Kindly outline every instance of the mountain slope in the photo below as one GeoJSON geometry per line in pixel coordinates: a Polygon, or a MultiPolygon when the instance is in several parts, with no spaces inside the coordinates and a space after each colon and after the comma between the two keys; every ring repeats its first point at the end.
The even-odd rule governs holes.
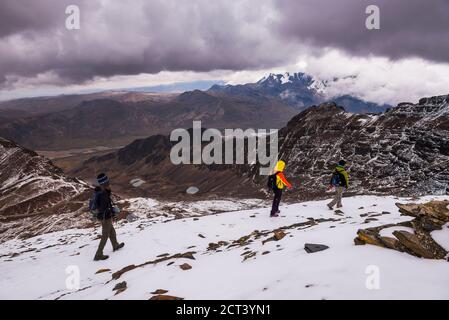
{"type": "Polygon", "coordinates": [[[76,179],[66,177],[61,170],[53,165],[49,160],[39,156],[33,151],[23,148],[10,141],[0,138],[0,241],[17,236],[24,238],[28,236],[52,230],[62,230],[68,225],[80,225],[72,221],[68,215],[74,216],[76,211],[85,206],[87,186],[76,179]]]}
{"type": "MultiPolygon", "coordinates": [[[[409,221],[411,217],[401,216],[394,202],[408,203],[409,200],[390,197],[359,196],[345,199],[343,213],[336,214],[326,208],[325,201],[299,203],[281,206],[281,218],[269,219],[269,208],[263,208],[168,221],[160,218],[146,218],[145,214],[149,208],[141,207],[137,213],[141,218],[134,222],[116,224],[118,238],[126,243],[125,249],[112,253],[109,243],[105,253],[112,255],[106,262],[92,262],[97,245],[98,230],[71,229],[26,240],[15,240],[0,245],[0,261],[2,268],[0,299],[108,299],[112,300],[162,298],[155,292],[159,289],[168,291],[166,295],[187,299],[409,299],[448,299],[449,268],[447,261],[422,259],[403,253],[375,246],[354,246],[353,239],[358,229],[389,223],[409,221]],[[304,249],[306,243],[327,245],[327,250],[308,254],[304,249]],[[80,277],[79,286],[66,287],[68,276],[76,274],[73,266],[78,267],[80,277]],[[378,215],[367,222],[366,215],[378,215]],[[123,290],[113,289],[121,282],[123,290]]],[[[444,230],[432,232],[432,236],[448,250],[447,224],[444,230]]],[[[420,202],[436,199],[449,199],[445,197],[424,197],[420,202]]]]}
{"type": "Polygon", "coordinates": [[[348,162],[351,179],[349,192],[364,194],[374,192],[385,194],[412,195],[433,194],[447,194],[449,181],[449,95],[422,99],[418,104],[403,103],[380,115],[359,115],[347,113],[344,109],[332,103],[312,107],[297,115],[279,133],[280,139],[279,146],[280,157],[287,162],[286,172],[298,188],[296,192],[305,199],[311,199],[323,194],[327,187],[333,166],[342,158],[348,162]]]}
{"type": "Polygon", "coordinates": [[[113,183],[115,192],[123,196],[129,196],[153,197],[165,199],[179,198],[184,199],[214,198],[219,199],[225,197],[261,197],[265,194],[257,190],[246,174],[242,174],[243,167],[235,165],[202,165],[184,164],[176,165],[171,162],[170,157],[171,148],[175,143],[170,141],[168,136],[156,135],[145,139],[137,140],[113,153],[97,157],[92,157],[70,172],[71,175],[80,177],[87,181],[91,180],[100,172],[107,172],[113,183]],[[186,190],[193,186],[199,188],[199,192],[194,196],[186,194],[186,190]]]}
{"type": "Polygon", "coordinates": [[[126,97],[89,100],[82,102],[78,105],[67,110],[47,113],[18,119],[2,123],[0,118],[0,136],[13,140],[27,147],[38,150],[64,150],[97,146],[115,147],[125,145],[138,138],[146,137],[153,134],[167,134],[173,129],[191,127],[194,120],[201,120],[204,126],[215,128],[281,128],[295,114],[295,110],[279,101],[271,98],[263,97],[263,99],[255,100],[249,97],[216,96],[197,90],[191,92],[187,92],[167,100],[141,100],[140,94],[129,93],[126,97]]]}

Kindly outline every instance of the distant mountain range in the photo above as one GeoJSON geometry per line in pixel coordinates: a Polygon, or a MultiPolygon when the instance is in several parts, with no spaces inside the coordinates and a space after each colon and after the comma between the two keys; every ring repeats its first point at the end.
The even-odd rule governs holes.
{"type": "Polygon", "coordinates": [[[332,83],[341,80],[338,78],[324,81],[316,79],[304,73],[286,73],[282,74],[270,74],[257,82],[240,85],[214,85],[207,91],[216,94],[223,94],[237,96],[250,96],[259,94],[276,98],[291,106],[295,107],[297,110],[301,111],[310,106],[320,104],[328,101],[332,101],[340,105],[344,106],[346,111],[354,113],[378,113],[383,112],[391,106],[389,105],[381,105],[371,102],[365,101],[357,97],[345,94],[331,97],[327,97],[326,91],[332,83]]]}
{"type": "MultiPolygon", "coordinates": [[[[189,128],[194,120],[202,120],[204,127],[222,128],[256,128],[277,129],[283,127],[291,117],[310,106],[318,105],[326,101],[326,92],[330,82],[316,80],[303,73],[287,74],[271,74],[257,82],[241,85],[222,85],[216,84],[206,91],[197,90],[189,91],[180,94],[170,93],[154,93],[144,92],[149,88],[131,89],[127,91],[109,91],[79,95],[67,95],[13,100],[0,103],[0,136],[14,141],[26,147],[37,150],[61,150],[87,148],[99,146],[116,147],[125,145],[136,139],[156,134],[166,134],[177,127],[189,128]]],[[[367,102],[351,95],[343,95],[331,99],[351,113],[379,113],[385,111],[389,106],[367,102]]]]}

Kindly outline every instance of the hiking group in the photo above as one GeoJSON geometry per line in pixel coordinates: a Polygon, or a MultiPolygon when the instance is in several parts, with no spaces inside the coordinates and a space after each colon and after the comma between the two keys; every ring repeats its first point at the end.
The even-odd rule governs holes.
{"type": "MultiPolygon", "coordinates": [[[[292,185],[287,180],[284,175],[285,162],[281,160],[277,162],[277,163],[274,169],[274,173],[268,177],[268,181],[267,184],[268,188],[274,192],[274,196],[270,217],[278,217],[280,212],[279,207],[283,191],[286,188],[291,189],[292,185]]],[[[335,194],[333,200],[327,205],[331,211],[336,204],[338,208],[342,207],[342,197],[344,192],[349,186],[349,176],[345,168],[346,162],[342,159],[336,166],[331,178],[328,189],[335,188],[335,194]]]]}
{"type": "MultiPolygon", "coordinates": [[[[120,211],[112,200],[112,193],[109,178],[103,173],[97,176],[98,187],[95,187],[94,196],[89,203],[89,208],[92,214],[92,218],[101,222],[102,230],[102,234],[98,248],[94,258],[95,261],[106,260],[110,256],[104,255],[103,251],[108,240],[110,240],[114,252],[124,247],[124,243],[118,243],[117,236],[113,224],[113,219],[120,211]]],[[[284,175],[285,161],[279,160],[274,169],[274,173],[268,177],[268,186],[274,193],[272,208],[270,213],[270,217],[278,217],[280,212],[279,208],[284,188],[292,189],[292,185],[288,181],[284,175]]],[[[336,204],[338,208],[342,207],[342,197],[345,189],[348,188],[348,174],[345,168],[346,162],[341,160],[335,168],[330,181],[330,187],[335,188],[335,194],[334,199],[327,205],[331,210],[336,204]]]]}

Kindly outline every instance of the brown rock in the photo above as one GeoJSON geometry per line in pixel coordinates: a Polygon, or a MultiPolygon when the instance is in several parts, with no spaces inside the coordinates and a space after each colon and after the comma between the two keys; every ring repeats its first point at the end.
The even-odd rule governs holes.
{"type": "Polygon", "coordinates": [[[448,200],[444,201],[432,201],[422,204],[405,204],[395,203],[399,210],[402,214],[411,216],[415,217],[419,217],[426,216],[433,219],[435,223],[443,224],[449,221],[449,211],[448,207],[449,205],[449,201],[448,200]]]}
{"type": "Polygon", "coordinates": [[[116,291],[115,295],[119,294],[127,289],[127,285],[126,281],[122,281],[124,282],[121,282],[115,285],[115,288],[114,286],[113,291],[116,291]]]}
{"type": "Polygon", "coordinates": [[[110,269],[100,269],[94,274],[98,274],[108,272],[112,270],[110,269]]]}
{"type": "Polygon", "coordinates": [[[257,252],[251,252],[246,255],[245,256],[243,260],[243,261],[247,261],[245,260],[252,258],[256,256],[257,252]]]}
{"type": "Polygon", "coordinates": [[[397,239],[390,237],[382,236],[379,238],[382,243],[388,248],[400,251],[402,252],[403,250],[403,248],[399,241],[397,239]]]}
{"type": "Polygon", "coordinates": [[[177,297],[168,295],[164,295],[162,294],[160,295],[156,295],[150,298],[149,300],[184,300],[184,298],[177,297]]]}
{"type": "Polygon", "coordinates": [[[369,230],[365,230],[361,229],[357,231],[358,238],[365,243],[379,246],[384,247],[384,246],[380,240],[378,234],[369,230]]]}
{"type": "Polygon", "coordinates": [[[278,241],[282,239],[286,236],[285,232],[281,231],[275,231],[274,234],[274,238],[277,242],[278,241]]]}
{"type": "Polygon", "coordinates": [[[138,267],[134,265],[129,265],[118,271],[112,274],[112,279],[114,279],[115,280],[120,278],[122,274],[123,274],[136,268],[138,267]]]}
{"type": "Polygon", "coordinates": [[[155,290],[157,291],[151,292],[151,294],[158,295],[162,295],[168,292],[168,290],[160,289],[155,290]]]}
{"type": "Polygon", "coordinates": [[[215,243],[209,243],[209,245],[207,249],[208,250],[215,250],[219,248],[220,246],[219,244],[215,243]]]}
{"type": "Polygon", "coordinates": [[[180,268],[185,271],[188,270],[192,269],[192,266],[186,263],[185,263],[181,265],[180,264],[180,268]]]}
{"type": "Polygon", "coordinates": [[[408,249],[411,253],[419,257],[428,258],[428,259],[432,259],[436,258],[432,252],[431,252],[421,244],[417,236],[411,233],[406,231],[401,230],[399,231],[394,231],[393,234],[399,241],[402,245],[408,249]]]}
{"type": "Polygon", "coordinates": [[[194,260],[195,260],[195,257],[193,256],[193,252],[187,252],[183,254],[182,253],[180,257],[183,258],[194,260]]]}

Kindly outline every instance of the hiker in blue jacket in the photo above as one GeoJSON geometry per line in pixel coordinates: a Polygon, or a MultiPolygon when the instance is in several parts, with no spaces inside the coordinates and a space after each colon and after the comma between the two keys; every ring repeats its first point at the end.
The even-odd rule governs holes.
{"type": "Polygon", "coordinates": [[[335,189],[335,195],[332,201],[327,205],[329,209],[333,210],[333,206],[337,205],[337,209],[342,207],[342,197],[344,192],[349,186],[349,177],[348,173],[345,168],[346,164],[346,161],[340,160],[337,166],[336,166],[330,182],[330,187],[335,189]]]}
{"type": "Polygon", "coordinates": [[[94,259],[96,261],[109,259],[109,256],[103,254],[103,251],[108,239],[110,239],[112,246],[114,251],[118,250],[124,247],[124,243],[118,243],[115,230],[112,221],[114,213],[114,209],[111,198],[111,191],[109,178],[103,173],[98,175],[97,179],[99,186],[95,189],[98,194],[95,199],[97,208],[98,210],[97,219],[101,221],[102,227],[102,234],[100,242],[96,253],[94,259]]]}

